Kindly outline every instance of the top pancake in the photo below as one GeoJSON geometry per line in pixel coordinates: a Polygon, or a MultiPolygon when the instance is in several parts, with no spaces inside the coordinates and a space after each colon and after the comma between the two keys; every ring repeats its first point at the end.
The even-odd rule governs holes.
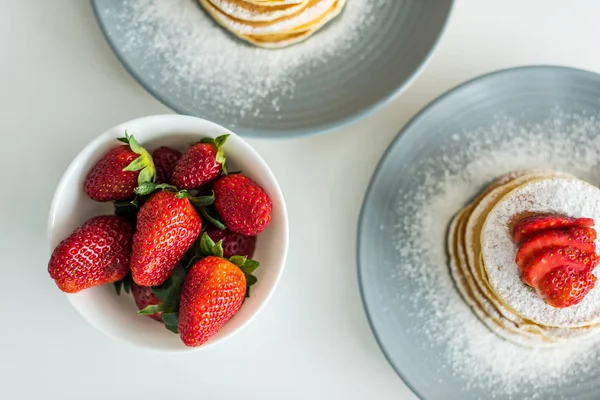
{"type": "Polygon", "coordinates": [[[255,5],[266,6],[270,7],[286,5],[291,5],[301,3],[304,1],[302,0],[243,0],[244,2],[255,5]]]}
{"type": "Polygon", "coordinates": [[[218,23],[238,37],[258,46],[268,48],[281,48],[305,40],[339,14],[345,5],[346,0],[306,0],[300,3],[285,7],[278,6],[268,7],[244,4],[243,0],[199,0],[201,4],[214,19],[218,23]],[[226,13],[236,9],[235,14],[237,18],[226,13]],[[236,7],[241,4],[243,8],[236,7]]]}
{"type": "Polygon", "coordinates": [[[249,3],[243,0],[209,0],[210,3],[224,14],[232,18],[246,21],[263,22],[270,22],[288,16],[295,14],[305,8],[311,0],[301,0],[297,3],[282,5],[275,5],[268,6],[249,3]]]}
{"type": "Polygon", "coordinates": [[[565,177],[534,180],[522,185],[506,194],[494,207],[486,217],[481,233],[481,256],[488,284],[496,297],[522,317],[541,325],[559,327],[583,327],[600,323],[600,285],[596,285],[579,304],[565,308],[555,308],[549,305],[531,288],[521,282],[518,267],[514,261],[517,249],[512,239],[511,222],[515,216],[527,213],[546,213],[564,215],[576,218],[585,217],[600,221],[600,189],[577,179],[565,177]]]}

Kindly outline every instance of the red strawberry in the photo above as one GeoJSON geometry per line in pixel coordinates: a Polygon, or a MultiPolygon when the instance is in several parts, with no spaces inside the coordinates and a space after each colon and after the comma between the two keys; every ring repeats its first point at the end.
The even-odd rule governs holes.
{"type": "Polygon", "coordinates": [[[152,156],[156,171],[156,183],[170,183],[171,178],[176,165],[182,155],[181,152],[171,148],[163,146],[153,151],[152,156]]]}
{"type": "Polygon", "coordinates": [[[175,167],[171,181],[172,184],[181,189],[194,189],[206,184],[217,178],[222,171],[226,172],[226,158],[221,148],[227,139],[229,135],[225,135],[212,139],[204,139],[200,142],[190,147],[183,155],[175,167]]]}
{"type": "Polygon", "coordinates": [[[596,250],[595,239],[596,241],[596,231],[592,228],[573,227],[561,230],[547,230],[532,236],[524,242],[518,251],[516,257],[516,262],[521,270],[532,256],[533,257],[542,250],[552,248],[570,247],[594,254],[596,250]]]}
{"type": "Polygon", "coordinates": [[[185,280],[181,291],[178,328],[182,340],[186,346],[199,346],[204,343],[218,331],[228,321],[235,315],[242,305],[246,292],[246,279],[244,274],[238,266],[224,259],[212,256],[208,256],[197,262],[190,269],[185,280]]]}
{"type": "Polygon", "coordinates": [[[126,131],[126,137],[118,140],[128,143],[112,149],[91,169],[86,178],[84,185],[84,189],[86,193],[92,200],[103,201],[123,200],[134,196],[134,190],[140,183],[152,181],[155,173],[154,165],[150,154],[142,147],[137,142],[133,136],[130,136],[126,131]]]}
{"type": "MultiPolygon", "coordinates": [[[[141,310],[151,305],[157,305],[161,303],[152,291],[150,287],[142,286],[138,285],[133,281],[131,285],[131,290],[137,307],[141,310]]],[[[158,321],[162,322],[161,312],[157,312],[148,316],[158,321]]]]}
{"type": "Polygon", "coordinates": [[[573,267],[569,266],[555,269],[546,275],[539,285],[538,291],[548,304],[554,307],[560,308],[572,306],[579,303],[594,286],[596,278],[591,272],[585,271],[580,271],[573,267]]]}
{"type": "Polygon", "coordinates": [[[166,190],[162,190],[153,194],[140,209],[137,219],[137,228],[133,238],[133,242],[130,266],[133,280],[138,284],[144,286],[156,286],[162,284],[169,276],[179,261],[192,245],[197,238],[201,230],[201,220],[189,199],[178,193],[166,190]]]}
{"type": "Polygon", "coordinates": [[[545,230],[565,228],[574,226],[583,227],[594,227],[594,220],[587,218],[580,218],[576,219],[562,216],[542,215],[540,216],[534,216],[526,218],[517,223],[513,231],[513,239],[515,243],[519,244],[533,235],[545,230]]]}
{"type": "Polygon", "coordinates": [[[241,174],[222,176],[214,183],[213,188],[215,196],[215,201],[214,205],[226,227],[232,231],[247,236],[254,236],[265,230],[271,219],[272,203],[270,198],[259,185],[247,177],[241,174]]]}
{"type": "Polygon", "coordinates": [[[253,256],[256,244],[256,236],[250,237],[238,234],[227,229],[221,230],[212,226],[206,228],[206,232],[213,241],[216,242],[222,241],[223,255],[224,258],[229,258],[235,255],[244,256],[250,258],[253,256]]]}
{"type": "Polygon", "coordinates": [[[534,257],[524,266],[521,277],[524,282],[535,288],[542,279],[551,271],[557,268],[564,267],[571,267],[577,271],[584,271],[589,272],[596,267],[600,258],[596,253],[592,253],[569,247],[562,248],[552,248],[544,250],[534,257]]]}
{"type": "Polygon", "coordinates": [[[101,216],[90,219],[59,244],[52,253],[48,266],[48,272],[62,291],[69,293],[74,293],[87,288],[118,281],[125,277],[129,271],[129,261],[133,232],[133,227],[123,218],[116,216],[101,216]]]}

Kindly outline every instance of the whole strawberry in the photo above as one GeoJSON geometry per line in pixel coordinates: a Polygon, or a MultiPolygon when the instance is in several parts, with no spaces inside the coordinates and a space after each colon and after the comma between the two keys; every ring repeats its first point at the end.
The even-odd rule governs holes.
{"type": "Polygon", "coordinates": [[[133,280],[139,285],[146,286],[156,286],[162,284],[169,276],[175,267],[197,238],[201,230],[201,220],[188,198],[182,196],[180,192],[162,190],[153,194],[140,209],[137,218],[137,225],[133,240],[130,266],[133,280]]]}
{"type": "Polygon", "coordinates": [[[225,154],[221,148],[226,141],[229,135],[224,135],[213,139],[204,139],[200,142],[190,147],[183,155],[175,167],[170,183],[179,188],[188,190],[197,188],[210,182],[217,178],[221,172],[227,173],[225,154]]]}
{"type": "MultiPolygon", "coordinates": [[[[149,287],[137,285],[135,282],[132,282],[131,289],[136,304],[139,309],[142,310],[147,307],[153,305],[157,305],[161,304],[160,300],[156,296],[152,291],[153,290],[149,287]]],[[[154,319],[162,322],[162,312],[159,311],[148,316],[154,319]]]]}
{"type": "Polygon", "coordinates": [[[59,244],[52,253],[48,266],[48,272],[62,291],[69,293],[74,293],[87,288],[118,281],[125,277],[129,271],[129,258],[132,242],[133,228],[124,218],[116,216],[101,216],[90,219],[59,244]]]}
{"type": "Polygon", "coordinates": [[[198,248],[201,259],[193,264],[183,282],[180,294],[180,304],[178,316],[178,331],[183,342],[188,346],[198,346],[204,343],[218,331],[240,308],[245,297],[249,297],[250,286],[257,282],[257,278],[252,274],[260,265],[257,261],[251,260],[246,257],[234,256],[227,260],[223,258],[223,249],[220,242],[215,243],[205,232],[200,239],[198,248]]]}
{"type": "Polygon", "coordinates": [[[222,241],[223,255],[224,258],[229,258],[236,255],[252,258],[256,245],[256,237],[252,237],[246,236],[233,232],[228,229],[221,230],[212,226],[208,226],[206,232],[213,241],[216,242],[222,241]]]}
{"type": "Polygon", "coordinates": [[[227,228],[234,232],[247,236],[254,236],[265,230],[271,219],[272,203],[270,198],[260,186],[249,178],[241,174],[222,176],[213,185],[215,200],[214,206],[227,228]]]}
{"type": "Polygon", "coordinates": [[[92,199],[100,202],[126,199],[134,196],[134,190],[139,184],[154,180],[155,170],[152,158],[148,152],[131,136],[126,132],[124,138],[118,139],[126,144],[112,149],[94,166],[88,174],[84,183],[84,191],[92,199]]]}
{"type": "Polygon", "coordinates": [[[162,146],[153,151],[152,156],[156,171],[156,183],[170,183],[175,167],[182,155],[182,153],[170,147],[162,146]]]}
{"type": "Polygon", "coordinates": [[[239,267],[224,259],[212,256],[208,256],[194,264],[189,271],[182,288],[180,300],[179,319],[179,331],[181,339],[187,346],[198,346],[204,343],[218,331],[241,308],[246,292],[246,277],[239,267]]]}

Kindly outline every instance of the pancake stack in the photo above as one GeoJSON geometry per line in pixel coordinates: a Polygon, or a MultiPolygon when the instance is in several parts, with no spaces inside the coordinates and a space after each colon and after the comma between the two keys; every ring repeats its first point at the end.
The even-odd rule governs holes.
{"type": "Polygon", "coordinates": [[[282,48],[303,41],[325,25],[341,12],[347,0],[198,0],[215,21],[238,37],[257,46],[267,48],[282,48]]]}
{"type": "Polygon", "coordinates": [[[512,231],[517,217],[541,214],[555,214],[576,218],[585,217],[600,221],[600,189],[566,174],[550,170],[532,170],[516,172],[499,178],[488,187],[470,204],[460,211],[451,222],[448,234],[448,248],[451,274],[461,295],[474,312],[493,332],[506,339],[527,347],[544,347],[589,337],[600,332],[600,285],[596,285],[579,304],[565,308],[556,308],[548,305],[536,291],[522,282],[515,259],[517,248],[512,238],[512,231]]]}

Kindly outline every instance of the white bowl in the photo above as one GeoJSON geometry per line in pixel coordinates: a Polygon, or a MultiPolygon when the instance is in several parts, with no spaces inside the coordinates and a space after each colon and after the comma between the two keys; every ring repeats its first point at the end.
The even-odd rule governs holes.
{"type": "Polygon", "coordinates": [[[84,148],[71,163],[61,178],[54,195],[48,219],[48,243],[50,251],[76,228],[93,216],[113,213],[112,203],[98,203],[88,198],[83,191],[83,183],[88,172],[97,161],[111,148],[119,145],[116,138],[124,136],[125,129],[150,151],[162,145],[167,145],[183,150],[190,144],[204,137],[215,137],[225,134],[231,134],[224,147],[231,170],[240,170],[263,187],[272,200],[273,210],[271,224],[259,235],[254,258],[262,264],[255,274],[259,280],[252,288],[250,298],[246,299],[241,309],[221,330],[202,346],[195,348],[186,347],[177,335],[169,331],[161,324],[148,317],[136,315],[137,308],[130,294],[117,295],[112,284],[100,286],[67,296],[72,305],[89,323],[108,336],[147,348],[166,351],[188,351],[207,348],[228,338],[248,324],[264,306],[271,296],[283,271],[288,247],[288,218],[282,193],[274,175],[259,154],[241,138],[230,131],[216,124],[199,118],[177,115],[156,115],[133,120],[109,129],[84,148]]]}

